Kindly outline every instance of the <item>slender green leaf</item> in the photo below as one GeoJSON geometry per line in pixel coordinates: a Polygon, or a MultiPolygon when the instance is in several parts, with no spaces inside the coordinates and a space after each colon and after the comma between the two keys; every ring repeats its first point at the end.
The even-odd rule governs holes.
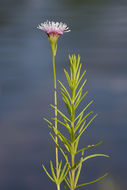
{"type": "Polygon", "coordinates": [[[65,74],[69,85],[71,89],[72,85],[68,72],[64,69],[65,74]]]}
{"type": "Polygon", "coordinates": [[[52,126],[54,125],[48,120],[49,119],[44,118],[43,117],[44,120],[52,126]]]}
{"type": "Polygon", "coordinates": [[[71,129],[68,123],[66,122],[67,123],[63,123],[62,121],[55,119],[57,118],[53,118],[51,119],[55,120],[62,125],[66,127],[64,128],[66,128],[70,134],[71,130],[71,129]]]}
{"type": "Polygon", "coordinates": [[[87,81],[87,78],[83,83],[79,90],[78,91],[75,98],[76,99],[82,90],[87,81]]]}
{"type": "Polygon", "coordinates": [[[78,81],[76,85],[76,89],[77,88],[79,84],[86,72],[86,70],[85,70],[78,81]]]}
{"type": "Polygon", "coordinates": [[[66,127],[66,124],[59,120],[55,118],[53,118],[51,119],[56,121],[62,125],[66,127]]]}
{"type": "Polygon", "coordinates": [[[83,116],[83,113],[82,113],[79,118],[75,127],[76,129],[79,124],[83,116]]]}
{"type": "Polygon", "coordinates": [[[70,182],[68,177],[66,175],[66,179],[68,182],[69,186],[67,187],[70,187],[70,182]]]}
{"type": "Polygon", "coordinates": [[[67,165],[68,167],[68,163],[67,162],[62,170],[61,175],[59,180],[60,180],[61,183],[64,179],[65,178],[65,174],[68,174],[64,171],[66,171],[66,168],[68,172],[67,165]]]}
{"type": "Polygon", "coordinates": [[[65,159],[68,164],[69,162],[68,161],[68,157],[67,156],[63,150],[57,142],[56,144],[56,141],[52,134],[50,132],[50,135],[58,148],[59,148],[65,159]]]}
{"type": "Polygon", "coordinates": [[[82,95],[82,89],[78,95],[77,99],[75,103],[75,106],[74,106],[76,110],[76,105],[79,101],[82,95]]]}
{"type": "Polygon", "coordinates": [[[85,120],[79,130],[79,135],[80,133],[83,129],[85,124],[86,124],[86,120],[85,120]]]}
{"type": "Polygon", "coordinates": [[[47,126],[51,129],[53,128],[49,125],[47,126]]]}
{"type": "Polygon", "coordinates": [[[42,166],[45,172],[50,179],[54,182],[55,182],[55,181],[47,171],[44,165],[42,163],[42,166]]]}
{"type": "Polygon", "coordinates": [[[89,123],[86,125],[85,129],[84,126],[86,121],[83,123],[82,127],[80,128],[79,133],[77,136],[75,140],[74,143],[76,143],[76,146],[78,146],[78,142],[80,137],[90,124],[95,118],[97,116],[97,114],[89,121],[89,123]],[[84,128],[84,129],[83,128],[84,128]]]}
{"type": "Polygon", "coordinates": [[[70,115],[71,115],[71,111],[70,108],[67,103],[64,97],[62,99],[64,102],[66,106],[67,110],[69,114],[70,115]]]}
{"type": "Polygon", "coordinates": [[[94,155],[90,155],[84,158],[83,161],[83,162],[91,158],[98,157],[110,157],[108,155],[102,154],[92,154],[94,155]]]}
{"type": "MultiPolygon", "coordinates": [[[[80,136],[81,135],[77,136],[74,142],[75,146],[75,153],[76,153],[79,141],[80,137],[80,136]]],[[[82,130],[86,122],[86,120],[85,120],[82,125],[79,131],[79,135],[82,130]]]]}
{"type": "Polygon", "coordinates": [[[65,94],[66,93],[62,92],[61,93],[65,99],[71,111],[71,107],[70,102],[68,98],[65,94]]]}
{"type": "Polygon", "coordinates": [[[82,64],[77,64],[76,69],[76,77],[75,75],[76,83],[78,81],[80,74],[82,64]]]}
{"type": "Polygon", "coordinates": [[[71,115],[71,108],[72,110],[70,103],[68,99],[62,91],[61,93],[63,96],[63,100],[67,108],[69,115],[71,115]]]}
{"type": "Polygon", "coordinates": [[[71,142],[61,134],[59,130],[58,136],[65,146],[69,153],[71,151],[71,147],[69,143],[68,142],[68,141],[71,142]]]}
{"type": "Polygon", "coordinates": [[[65,98],[69,105],[70,105],[70,100],[63,89],[61,87],[61,93],[64,98],[65,98]]]}
{"type": "Polygon", "coordinates": [[[64,91],[67,95],[71,102],[71,98],[69,93],[65,87],[62,83],[62,81],[61,83],[58,79],[58,81],[62,87],[64,91]]]}
{"type": "Polygon", "coordinates": [[[69,180],[71,184],[71,180],[72,176],[70,171],[68,172],[69,174],[69,180]]]}
{"type": "Polygon", "coordinates": [[[68,187],[70,188],[69,180],[66,179],[68,179],[67,176],[66,177],[63,181],[65,190],[69,190],[68,187]]]}
{"type": "Polygon", "coordinates": [[[62,164],[62,159],[59,164],[58,171],[58,176],[60,176],[62,164]]]}
{"type": "Polygon", "coordinates": [[[80,185],[77,185],[76,188],[77,188],[88,185],[94,183],[98,182],[99,181],[108,175],[108,173],[105,173],[103,176],[97,179],[90,182],[85,183],[80,185]]]}
{"type": "Polygon", "coordinates": [[[62,134],[57,128],[58,133],[58,137],[60,135],[64,141],[65,141],[69,143],[70,143],[72,142],[63,135],[62,134]]]}
{"type": "Polygon", "coordinates": [[[62,181],[64,180],[67,175],[69,170],[70,170],[70,165],[68,165],[68,168],[67,168],[65,173],[64,174],[62,181]]]}
{"type": "Polygon", "coordinates": [[[77,173],[76,172],[75,182],[75,186],[76,188],[77,184],[80,174],[82,166],[83,159],[84,151],[82,151],[81,159],[80,162],[77,173]]]}
{"type": "Polygon", "coordinates": [[[53,166],[52,161],[50,161],[50,165],[52,174],[53,177],[55,182],[57,183],[57,179],[55,174],[53,166]]]}
{"type": "Polygon", "coordinates": [[[93,113],[93,111],[89,112],[80,122],[78,122],[75,128],[75,132],[76,132],[82,123],[89,115],[93,113]]]}
{"type": "Polygon", "coordinates": [[[97,113],[87,124],[83,130],[79,133],[79,136],[83,135],[82,134],[88,127],[91,123],[98,115],[97,113]]]}
{"type": "Polygon", "coordinates": [[[55,143],[57,147],[59,146],[57,142],[56,144],[56,139],[53,137],[52,133],[49,133],[55,143]]]}
{"type": "Polygon", "coordinates": [[[87,105],[76,118],[75,121],[83,114],[81,113],[84,113],[87,108],[93,103],[93,99],[92,102],[91,100],[89,104],[87,104],[87,105]]]}
{"type": "Polygon", "coordinates": [[[55,108],[56,107],[50,104],[50,106],[57,110],[57,111],[62,117],[70,122],[71,122],[61,111],[55,108]]]}
{"type": "Polygon", "coordinates": [[[77,72],[76,78],[76,82],[78,82],[79,78],[82,65],[83,64],[80,64],[78,69],[77,72]]]}
{"type": "Polygon", "coordinates": [[[88,146],[81,149],[76,152],[76,154],[77,154],[83,151],[84,150],[85,150],[99,146],[101,144],[102,144],[103,141],[100,141],[100,142],[94,145],[88,146]]]}
{"type": "Polygon", "coordinates": [[[76,101],[75,108],[76,109],[80,103],[85,97],[87,95],[88,91],[80,98],[80,99],[76,101]]]}

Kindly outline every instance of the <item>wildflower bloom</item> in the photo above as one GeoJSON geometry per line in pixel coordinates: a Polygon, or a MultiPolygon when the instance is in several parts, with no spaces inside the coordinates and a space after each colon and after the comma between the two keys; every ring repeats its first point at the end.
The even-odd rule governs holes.
{"type": "Polygon", "coordinates": [[[60,23],[58,22],[53,22],[47,21],[45,22],[40,24],[37,28],[44,31],[48,36],[49,37],[49,41],[52,42],[56,43],[59,36],[63,34],[65,32],[70,32],[70,31],[66,24],[65,24],[61,22],[60,23]]]}

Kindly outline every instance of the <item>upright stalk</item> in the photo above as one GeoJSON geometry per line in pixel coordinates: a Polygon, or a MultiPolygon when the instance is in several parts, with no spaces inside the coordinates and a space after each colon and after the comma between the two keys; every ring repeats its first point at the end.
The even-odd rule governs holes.
{"type": "Polygon", "coordinates": [[[75,188],[75,168],[74,170],[75,162],[75,146],[73,140],[75,135],[74,128],[75,113],[74,105],[75,91],[76,90],[72,89],[72,93],[71,108],[72,108],[71,115],[71,123],[72,135],[71,139],[72,137],[71,149],[72,147],[71,159],[71,163],[72,167],[71,172],[71,190],[74,190],[75,188]]]}
{"type": "MultiPolygon", "coordinates": [[[[75,188],[75,184],[74,186],[75,182],[75,171],[74,167],[75,163],[75,158],[74,147],[74,143],[72,143],[72,147],[71,145],[72,149],[72,152],[73,150],[71,157],[71,163],[72,167],[71,174],[71,190],[74,190],[75,188]]],[[[73,123],[72,124],[73,126],[73,123]]]]}
{"type": "MultiPolygon", "coordinates": [[[[52,52],[53,60],[53,66],[54,80],[54,97],[55,111],[55,138],[56,144],[58,143],[57,132],[57,91],[56,80],[56,76],[55,61],[55,57],[57,49],[55,48],[57,48],[57,44],[55,43],[51,43],[52,52]]],[[[58,168],[59,164],[58,159],[58,147],[57,146],[55,147],[56,155],[56,175],[58,178],[58,168]]],[[[57,184],[57,190],[60,190],[60,186],[61,185],[57,184]]]]}

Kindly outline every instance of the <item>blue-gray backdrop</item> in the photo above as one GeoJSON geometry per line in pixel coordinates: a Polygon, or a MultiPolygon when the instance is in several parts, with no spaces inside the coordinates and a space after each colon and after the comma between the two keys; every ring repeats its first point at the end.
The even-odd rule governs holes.
{"type": "MultiPolygon", "coordinates": [[[[50,118],[53,116],[53,112],[49,105],[53,100],[53,78],[51,54],[51,49],[46,34],[37,29],[37,25],[47,20],[61,21],[67,23],[72,32],[62,35],[58,41],[58,50],[56,58],[56,65],[57,79],[64,81],[65,78],[63,69],[69,67],[68,55],[73,53],[80,54],[83,65],[83,69],[87,68],[87,76],[88,80],[86,88],[89,92],[88,99],[95,99],[92,109],[100,115],[96,120],[87,131],[87,132],[82,138],[81,145],[92,144],[97,143],[100,139],[105,142],[94,151],[98,153],[104,153],[112,156],[108,159],[99,158],[88,161],[83,169],[82,174],[81,181],[86,182],[90,180],[95,179],[108,170],[110,183],[105,180],[103,183],[109,184],[107,189],[105,184],[100,187],[96,184],[86,187],[87,190],[97,189],[116,190],[115,186],[121,190],[127,188],[127,127],[127,5],[126,0],[65,0],[5,0],[1,0],[0,5],[0,190],[34,190],[49,189],[56,190],[55,186],[46,176],[41,167],[41,160],[49,168],[49,161],[55,159],[54,149],[54,145],[49,135],[49,130],[46,123],[42,120],[43,116],[50,118]]],[[[62,105],[60,97],[58,104],[61,110],[62,105]]],[[[85,102],[81,105],[84,106],[85,102]]]]}

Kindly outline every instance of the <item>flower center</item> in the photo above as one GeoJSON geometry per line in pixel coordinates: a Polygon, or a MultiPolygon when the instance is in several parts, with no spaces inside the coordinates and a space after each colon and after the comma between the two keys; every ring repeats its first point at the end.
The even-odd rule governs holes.
{"type": "Polygon", "coordinates": [[[47,33],[49,40],[51,43],[56,43],[58,39],[58,38],[60,35],[60,34],[53,32],[51,33],[47,33]]]}

